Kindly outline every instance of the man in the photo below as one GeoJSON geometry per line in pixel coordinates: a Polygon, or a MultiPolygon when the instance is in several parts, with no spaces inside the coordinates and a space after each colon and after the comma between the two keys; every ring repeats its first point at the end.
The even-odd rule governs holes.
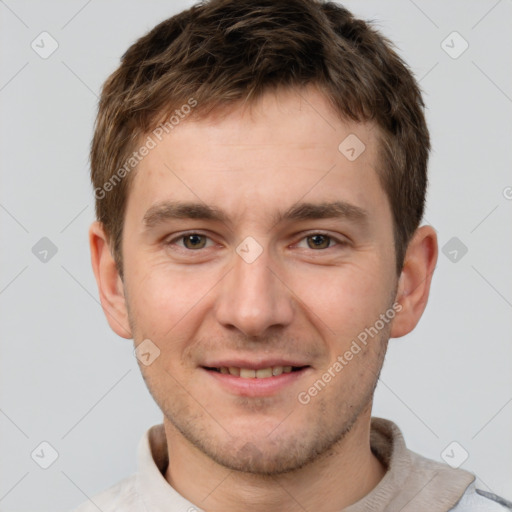
{"type": "Polygon", "coordinates": [[[164,415],[163,425],[153,426],[139,444],[139,471],[83,505],[79,510],[126,511],[405,511],[506,511],[507,501],[474,488],[474,475],[425,458],[408,450],[397,426],[389,420],[371,417],[372,399],[390,337],[402,337],[415,327],[425,308],[438,253],[434,228],[420,225],[424,207],[430,144],[420,91],[409,70],[379,33],[338,5],[310,0],[212,0],[169,18],[131,46],[103,88],[90,155],[98,221],[90,229],[92,262],[104,311],[112,329],[121,337],[132,338],[145,382],[164,415]]]}

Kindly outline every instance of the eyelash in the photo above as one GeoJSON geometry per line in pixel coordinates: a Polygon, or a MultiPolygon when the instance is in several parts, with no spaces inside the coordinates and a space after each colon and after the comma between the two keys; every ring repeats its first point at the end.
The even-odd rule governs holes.
{"type": "MultiPolygon", "coordinates": [[[[310,249],[315,252],[323,252],[329,249],[339,246],[345,246],[349,243],[345,240],[341,240],[333,236],[328,233],[320,231],[314,231],[303,235],[300,241],[316,235],[320,235],[328,238],[331,242],[334,241],[336,245],[327,247],[327,248],[318,250],[310,249]]],[[[177,241],[181,241],[186,237],[192,235],[196,235],[204,237],[210,240],[212,239],[209,236],[197,231],[192,231],[183,233],[176,237],[166,242],[166,245],[169,246],[173,245],[177,241]]],[[[189,253],[200,252],[205,249],[208,247],[197,249],[189,249],[185,247],[180,247],[180,249],[189,253]]]]}

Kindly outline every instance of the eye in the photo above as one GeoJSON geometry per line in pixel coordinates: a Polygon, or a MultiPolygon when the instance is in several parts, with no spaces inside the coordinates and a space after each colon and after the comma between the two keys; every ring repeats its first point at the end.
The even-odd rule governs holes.
{"type": "Polygon", "coordinates": [[[172,245],[176,243],[182,248],[189,250],[196,250],[205,248],[207,245],[207,241],[210,240],[206,235],[199,233],[191,232],[189,233],[183,234],[167,242],[168,245],[172,245]]]}
{"type": "MultiPolygon", "coordinates": [[[[189,251],[194,251],[207,248],[214,245],[213,241],[207,236],[201,233],[195,232],[190,232],[179,235],[165,243],[170,246],[176,245],[181,249],[189,251]]],[[[334,246],[342,246],[347,245],[346,241],[341,240],[326,233],[318,232],[314,232],[302,238],[297,247],[316,250],[323,250],[328,249],[334,246]]]]}
{"type": "MultiPolygon", "coordinates": [[[[319,233],[312,233],[304,237],[301,241],[306,240],[307,248],[316,250],[321,249],[327,249],[334,245],[346,245],[346,243],[325,233],[317,232],[319,233]]],[[[298,246],[300,247],[300,243],[298,246]]]]}

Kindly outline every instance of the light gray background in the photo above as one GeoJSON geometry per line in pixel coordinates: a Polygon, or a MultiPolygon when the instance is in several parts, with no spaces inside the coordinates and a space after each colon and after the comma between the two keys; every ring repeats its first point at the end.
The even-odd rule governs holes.
{"type": "MultiPolygon", "coordinates": [[[[0,218],[2,233],[0,286],[1,344],[0,371],[0,510],[13,511],[64,511],[135,471],[135,448],[144,431],[162,418],[145,387],[134,359],[131,342],[112,334],[101,311],[89,259],[87,229],[93,218],[94,202],[88,179],[88,151],[100,85],[117,66],[124,49],[159,22],[193,2],[97,0],[50,1],[0,0],[0,40],[1,163],[0,218]],[[30,46],[41,31],[48,31],[60,46],[48,59],[42,59],[30,46]],[[43,440],[58,451],[58,459],[45,471],[30,456],[43,440]],[[49,237],[59,251],[44,264],[31,251],[40,238],[49,237]]],[[[433,145],[430,167],[430,187],[426,220],[437,229],[441,248],[456,236],[469,250],[454,263],[441,252],[428,308],[416,330],[405,338],[392,341],[376,395],[374,414],[397,421],[410,448],[439,461],[444,448],[455,440],[470,454],[462,467],[476,473],[480,487],[512,498],[512,361],[511,335],[512,287],[511,186],[512,134],[511,1],[360,1],[345,1],[345,5],[362,18],[375,20],[381,31],[392,39],[420,81],[425,97],[433,145]],[[440,45],[455,30],[469,43],[469,48],[455,60],[440,45]]],[[[447,42],[457,50],[461,41],[447,42]]]]}

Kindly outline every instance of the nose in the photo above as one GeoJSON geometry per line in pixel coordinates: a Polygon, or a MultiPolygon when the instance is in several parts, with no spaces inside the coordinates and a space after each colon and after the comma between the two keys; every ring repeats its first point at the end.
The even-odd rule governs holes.
{"type": "Polygon", "coordinates": [[[268,252],[265,248],[262,253],[251,263],[235,252],[233,256],[234,266],[227,274],[220,284],[215,310],[217,321],[226,328],[231,329],[235,328],[250,337],[258,337],[264,335],[267,330],[271,328],[285,327],[292,322],[294,312],[293,303],[293,295],[280,275],[277,267],[273,262],[268,252]]]}

